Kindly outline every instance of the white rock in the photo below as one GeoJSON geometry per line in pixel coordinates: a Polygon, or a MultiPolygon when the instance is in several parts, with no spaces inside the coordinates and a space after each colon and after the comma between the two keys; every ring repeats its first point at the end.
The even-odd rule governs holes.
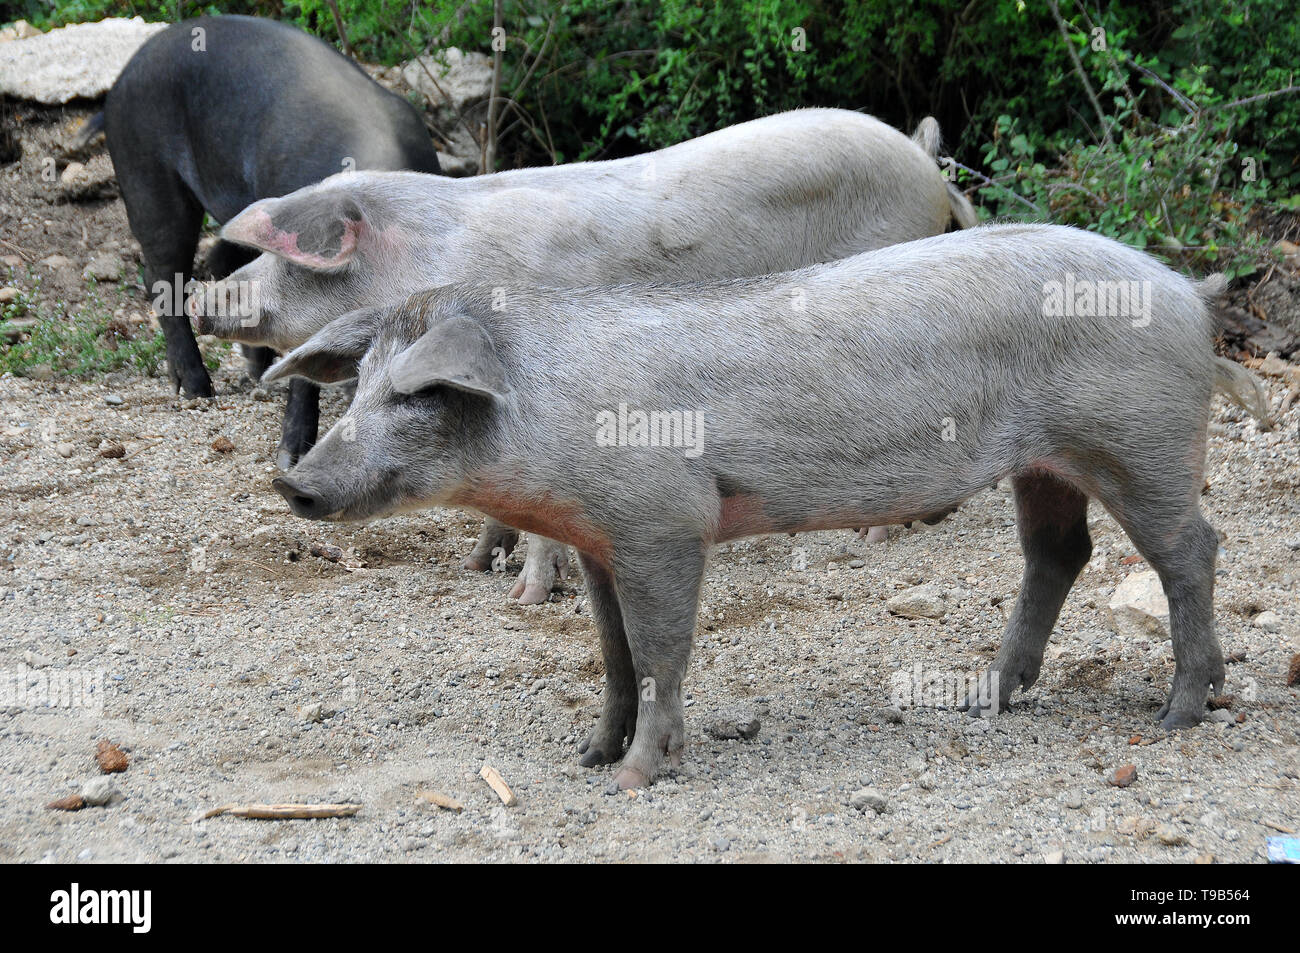
{"type": "Polygon", "coordinates": [[[1276,633],[1280,631],[1281,627],[1281,620],[1277,613],[1270,610],[1266,610],[1256,615],[1252,621],[1253,626],[1263,629],[1265,632],[1276,633]]]}
{"type": "Polygon", "coordinates": [[[80,793],[87,806],[105,806],[110,803],[116,792],[116,788],[107,776],[98,776],[85,783],[80,793]]]}
{"type": "Polygon", "coordinates": [[[1167,600],[1157,574],[1151,570],[1143,570],[1132,573],[1121,582],[1110,599],[1109,606],[1114,630],[1121,636],[1168,639],[1169,610],[1167,600]]]}
{"type": "Polygon", "coordinates": [[[131,56],[148,37],[166,27],[166,23],[145,23],[141,17],[131,19],[111,18],[95,23],[74,24],[42,34],[0,45],[0,92],[16,98],[51,104],[64,104],[77,97],[98,98],[107,92],[131,56]]]}
{"type": "Polygon", "coordinates": [[[449,107],[454,111],[464,112],[470,106],[487,99],[491,94],[492,60],[487,55],[477,52],[464,52],[453,46],[438,53],[429,54],[400,65],[402,79],[411,87],[422,94],[433,109],[449,107]]]}
{"type": "Polygon", "coordinates": [[[934,583],[928,583],[908,589],[888,599],[885,606],[891,613],[909,618],[922,618],[937,619],[942,618],[946,611],[946,605],[942,589],[934,583]]]}

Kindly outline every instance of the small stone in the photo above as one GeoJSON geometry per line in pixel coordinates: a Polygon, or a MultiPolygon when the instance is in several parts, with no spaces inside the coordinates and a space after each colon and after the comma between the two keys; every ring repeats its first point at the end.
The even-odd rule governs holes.
{"type": "Polygon", "coordinates": [[[66,459],[72,457],[75,451],[75,446],[69,442],[61,442],[56,445],[56,453],[61,457],[66,459]]]}
{"type": "Polygon", "coordinates": [[[1295,687],[1300,684],[1300,652],[1292,656],[1289,665],[1286,683],[1287,687],[1295,687]]]}
{"type": "Polygon", "coordinates": [[[1120,767],[1115,771],[1109,782],[1112,786],[1125,788],[1133,784],[1138,775],[1137,769],[1135,765],[1129,764],[1120,767]]]}
{"type": "Polygon", "coordinates": [[[51,365],[47,363],[40,363],[29,366],[22,371],[23,376],[31,380],[40,381],[44,381],[50,379],[53,375],[53,369],[51,365]]]}
{"type": "Polygon", "coordinates": [[[302,721],[312,723],[318,723],[324,720],[324,712],[323,705],[318,702],[313,702],[301,707],[299,714],[302,721]]]}
{"type": "Polygon", "coordinates": [[[46,809],[69,811],[75,811],[80,810],[87,805],[81,794],[72,794],[65,797],[52,801],[46,805],[46,809]]]}
{"type": "Polygon", "coordinates": [[[877,710],[876,716],[879,721],[890,724],[899,724],[903,723],[904,717],[902,710],[896,707],[889,707],[877,710]]]}
{"type": "Polygon", "coordinates": [[[39,264],[52,270],[59,270],[71,267],[73,263],[70,259],[62,255],[54,254],[40,260],[39,264]]]}
{"type": "Polygon", "coordinates": [[[1211,853],[1197,855],[1193,862],[1196,865],[1212,865],[1215,861],[1215,856],[1211,853]]]}
{"type": "Polygon", "coordinates": [[[122,406],[125,402],[123,397],[117,394],[109,394],[104,397],[105,404],[109,406],[122,406]]]}
{"type": "Polygon", "coordinates": [[[102,773],[107,774],[125,771],[129,765],[129,761],[125,753],[115,744],[105,739],[97,743],[95,757],[102,773]]]}
{"type": "Polygon", "coordinates": [[[1280,631],[1281,625],[1281,620],[1277,613],[1270,610],[1266,610],[1257,614],[1251,622],[1254,626],[1270,633],[1276,633],[1280,631]]]}
{"type": "Polygon", "coordinates": [[[93,279],[97,281],[116,281],[122,274],[126,267],[123,261],[118,255],[106,252],[95,256],[86,266],[83,270],[83,277],[87,279],[93,279]]]}
{"type": "Polygon", "coordinates": [[[709,736],[719,740],[752,740],[758,735],[761,725],[759,718],[750,714],[736,716],[728,716],[717,719],[706,729],[709,736]]]}
{"type": "Polygon", "coordinates": [[[1224,724],[1232,724],[1235,720],[1233,714],[1229,711],[1222,709],[1218,709],[1210,712],[1206,719],[1212,722],[1224,724]]]}
{"type": "Polygon", "coordinates": [[[5,287],[0,289],[0,305],[7,305],[18,299],[20,295],[19,289],[14,287],[5,287]]]}
{"type": "Polygon", "coordinates": [[[933,582],[908,589],[886,600],[886,608],[893,614],[908,618],[941,619],[947,611],[942,589],[933,582]]]}
{"type": "Polygon", "coordinates": [[[105,440],[99,447],[99,456],[103,458],[113,459],[122,458],[126,455],[125,447],[121,444],[111,440],[105,440]]]}
{"type": "Polygon", "coordinates": [[[1084,800],[1082,796],[1079,792],[1071,792],[1066,796],[1065,805],[1068,809],[1074,810],[1078,810],[1082,808],[1084,804],[1084,800]]]}
{"type": "Polygon", "coordinates": [[[850,799],[850,806],[862,813],[868,808],[872,809],[878,814],[883,814],[888,806],[888,799],[875,788],[865,787],[853,793],[850,799]]]}
{"type": "Polygon", "coordinates": [[[64,184],[69,184],[73,182],[85,172],[85,166],[83,163],[74,161],[69,163],[60,175],[60,181],[64,184]]]}
{"type": "Polygon", "coordinates": [[[1061,865],[1065,863],[1065,855],[1063,850],[1054,850],[1044,854],[1044,863],[1050,865],[1061,865]]]}
{"type": "Polygon", "coordinates": [[[1158,841],[1167,846],[1181,846],[1187,843],[1186,837],[1183,833],[1169,825],[1165,824],[1160,824],[1155,831],[1155,835],[1158,841]]]}
{"type": "Polygon", "coordinates": [[[80,795],[87,806],[107,806],[117,792],[111,780],[105,776],[101,776],[92,779],[83,786],[80,795]]]}
{"type": "Polygon", "coordinates": [[[211,449],[219,453],[229,453],[234,451],[235,447],[232,441],[224,435],[220,435],[211,444],[211,449]]]}
{"type": "Polygon", "coordinates": [[[1108,604],[1115,632],[1122,636],[1168,639],[1169,606],[1158,576],[1154,571],[1144,570],[1129,574],[1117,587],[1108,604]]]}

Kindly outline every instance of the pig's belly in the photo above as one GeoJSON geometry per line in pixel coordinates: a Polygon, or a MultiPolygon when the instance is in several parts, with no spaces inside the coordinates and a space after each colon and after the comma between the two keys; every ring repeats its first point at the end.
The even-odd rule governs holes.
{"type": "Polygon", "coordinates": [[[757,535],[851,528],[903,523],[918,520],[934,521],[957,506],[969,493],[953,493],[926,501],[905,499],[864,501],[859,503],[840,501],[809,501],[801,505],[786,499],[765,499],[761,494],[751,493],[721,498],[717,522],[710,539],[716,543],[757,535]]]}

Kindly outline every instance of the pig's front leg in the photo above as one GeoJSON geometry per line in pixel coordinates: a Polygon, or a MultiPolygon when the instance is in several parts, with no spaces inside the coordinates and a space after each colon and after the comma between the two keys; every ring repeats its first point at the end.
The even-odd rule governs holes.
{"type": "Polygon", "coordinates": [[[283,471],[289,470],[308,452],[315,443],[318,435],[320,387],[310,381],[300,378],[295,378],[289,382],[289,393],[283,420],[282,437],[276,453],[276,465],[283,471]]]}
{"type": "Polygon", "coordinates": [[[639,545],[631,551],[620,550],[615,561],[614,582],[624,622],[624,629],[637,681],[638,705],[635,736],[615,779],[620,789],[641,788],[651,783],[659,773],[666,755],[673,768],[679,765],[686,738],[682,692],[695,626],[707,548],[701,539],[661,541],[657,546],[639,545]]]}
{"type": "Polygon", "coordinates": [[[580,552],[579,557],[586,578],[592,614],[599,635],[606,676],[602,710],[595,728],[579,746],[580,763],[587,767],[616,762],[622,757],[625,739],[631,740],[635,736],[638,702],[636,677],[627,643],[622,615],[610,572],[600,563],[580,552]]]}
{"type": "Polygon", "coordinates": [[[537,604],[547,601],[552,590],[556,588],[561,580],[566,578],[569,566],[569,550],[564,544],[533,534],[530,541],[523,568],[509,594],[509,598],[518,598],[521,604],[537,604]]]}
{"type": "Polygon", "coordinates": [[[484,522],[474,548],[462,563],[463,568],[475,571],[485,571],[492,568],[494,559],[499,557],[503,559],[511,553],[517,544],[520,534],[512,528],[488,516],[484,522]]]}

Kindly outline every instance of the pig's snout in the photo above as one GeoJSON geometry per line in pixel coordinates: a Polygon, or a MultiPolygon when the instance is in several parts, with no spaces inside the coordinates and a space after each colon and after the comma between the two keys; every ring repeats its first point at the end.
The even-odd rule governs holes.
{"type": "Polygon", "coordinates": [[[289,476],[276,478],[272,482],[272,487],[285,498],[294,514],[302,518],[319,520],[327,518],[337,510],[324,495],[317,491],[308,487],[289,476]]]}
{"type": "Polygon", "coordinates": [[[188,296],[185,302],[185,310],[195,334],[204,335],[215,333],[215,323],[208,314],[209,310],[206,306],[207,290],[201,290],[188,296]]]}

